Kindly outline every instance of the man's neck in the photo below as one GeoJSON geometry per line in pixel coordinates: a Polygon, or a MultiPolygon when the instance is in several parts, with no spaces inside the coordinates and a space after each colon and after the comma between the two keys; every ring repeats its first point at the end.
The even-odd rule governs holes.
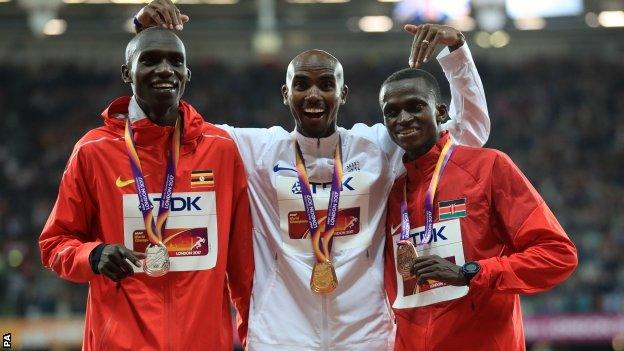
{"type": "Polygon", "coordinates": [[[436,144],[439,139],[439,135],[436,135],[436,136],[419,148],[414,150],[406,150],[405,154],[408,160],[411,161],[415,160],[419,158],[425,154],[436,144]]]}
{"type": "Polygon", "coordinates": [[[296,127],[297,132],[302,135],[309,138],[318,138],[316,139],[324,138],[328,137],[334,134],[337,130],[336,125],[333,125],[332,127],[321,133],[311,133],[305,130],[298,125],[296,127]]]}
{"type": "Polygon", "coordinates": [[[137,103],[145,113],[148,118],[153,122],[158,125],[163,126],[171,126],[175,125],[176,121],[180,116],[179,112],[178,105],[162,105],[150,106],[144,103],[137,99],[137,103]]]}

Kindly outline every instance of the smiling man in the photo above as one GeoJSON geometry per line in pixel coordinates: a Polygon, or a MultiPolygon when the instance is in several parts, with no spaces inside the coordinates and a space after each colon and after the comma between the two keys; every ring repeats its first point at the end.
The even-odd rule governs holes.
{"type": "MultiPolygon", "coordinates": [[[[285,83],[281,88],[283,102],[290,110],[296,126],[292,132],[278,126],[265,129],[223,127],[232,135],[240,150],[249,180],[254,230],[255,275],[249,321],[248,350],[392,350],[394,340],[394,324],[383,287],[383,257],[386,200],[394,179],[404,171],[401,159],[403,152],[392,141],[382,123],[371,126],[357,124],[350,129],[337,127],[340,106],[347,101],[348,91],[341,62],[323,50],[308,50],[296,56],[288,65],[285,83]]],[[[460,31],[447,26],[426,24],[419,26],[408,25],[405,30],[414,36],[409,59],[411,65],[422,63],[431,56],[437,45],[445,46],[438,59],[451,85],[451,120],[444,125],[458,143],[481,146],[489,135],[489,121],[483,88],[469,50],[460,31]]],[[[143,28],[158,25],[172,28],[181,25],[189,17],[180,13],[170,0],[156,0],[147,5],[137,14],[136,21],[143,28]]]]}
{"type": "Polygon", "coordinates": [[[455,144],[448,132],[443,132],[441,123],[447,115],[447,107],[440,101],[438,83],[428,72],[415,69],[406,69],[393,74],[383,83],[380,93],[380,101],[387,130],[391,137],[406,152],[403,161],[407,172],[396,180],[388,201],[385,277],[386,288],[395,312],[397,324],[396,350],[525,350],[525,345],[519,294],[532,294],[547,290],[566,279],[578,264],[575,247],[541,197],[507,155],[497,150],[474,148],[455,144]]]}
{"type": "Polygon", "coordinates": [[[204,350],[208,347],[217,350],[232,350],[232,326],[229,296],[239,312],[239,336],[244,341],[253,274],[252,230],[245,172],[235,144],[226,132],[204,121],[191,105],[180,100],[191,72],[187,69],[184,45],[173,32],[160,28],[154,28],[142,32],[129,42],[126,52],[126,63],[122,67],[122,79],[132,87],[133,96],[117,98],[102,114],[105,125],[88,132],[76,145],[63,175],[57,200],[39,240],[43,264],[64,279],[89,283],[83,350],[204,350]]]}

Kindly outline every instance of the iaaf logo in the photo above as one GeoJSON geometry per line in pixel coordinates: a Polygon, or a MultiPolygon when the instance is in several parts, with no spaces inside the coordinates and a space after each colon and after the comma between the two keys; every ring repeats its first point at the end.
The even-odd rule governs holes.
{"type": "MultiPolygon", "coordinates": [[[[321,190],[331,189],[332,182],[322,183],[310,182],[311,190],[313,194],[317,194],[317,190],[321,190]]],[[[341,191],[345,191],[345,189],[351,191],[356,190],[349,184],[353,177],[347,177],[343,182],[341,191]]],[[[301,194],[301,187],[299,182],[297,179],[291,188],[292,194],[301,194]]]]}
{"type": "MultiPolygon", "coordinates": [[[[175,212],[180,211],[202,211],[198,204],[202,197],[200,196],[188,196],[184,197],[176,196],[172,196],[170,203],[170,210],[175,212]]],[[[157,206],[160,202],[160,197],[155,197],[151,199],[157,206]]]]}
{"type": "MultiPolygon", "coordinates": [[[[445,241],[449,239],[447,237],[443,235],[443,233],[446,228],[446,226],[442,226],[438,228],[432,228],[432,233],[431,237],[427,243],[428,244],[432,242],[438,242],[438,240],[443,241],[445,241]]],[[[420,244],[424,244],[423,239],[425,234],[425,230],[411,234],[410,235],[414,244],[415,245],[420,244]]]]}

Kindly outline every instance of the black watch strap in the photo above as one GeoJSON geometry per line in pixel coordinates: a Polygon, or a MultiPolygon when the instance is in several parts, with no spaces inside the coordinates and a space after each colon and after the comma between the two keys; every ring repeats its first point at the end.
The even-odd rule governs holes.
{"type": "Polygon", "coordinates": [[[461,268],[461,270],[463,274],[466,278],[468,282],[475,276],[480,272],[481,268],[480,264],[476,261],[469,261],[471,262],[466,262],[461,268]]]}

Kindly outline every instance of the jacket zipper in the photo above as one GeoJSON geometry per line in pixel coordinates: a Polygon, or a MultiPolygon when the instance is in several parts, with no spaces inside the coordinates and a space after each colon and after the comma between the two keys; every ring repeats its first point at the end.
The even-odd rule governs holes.
{"type": "Polygon", "coordinates": [[[166,349],[170,351],[174,350],[173,346],[172,333],[173,333],[172,328],[171,318],[172,314],[171,313],[171,306],[172,302],[171,295],[171,287],[169,279],[164,279],[164,300],[165,314],[164,323],[166,338],[166,349]]]}
{"type": "Polygon", "coordinates": [[[322,327],[321,334],[323,349],[329,351],[330,349],[328,334],[328,328],[327,307],[327,296],[323,294],[322,299],[322,327]]]}

